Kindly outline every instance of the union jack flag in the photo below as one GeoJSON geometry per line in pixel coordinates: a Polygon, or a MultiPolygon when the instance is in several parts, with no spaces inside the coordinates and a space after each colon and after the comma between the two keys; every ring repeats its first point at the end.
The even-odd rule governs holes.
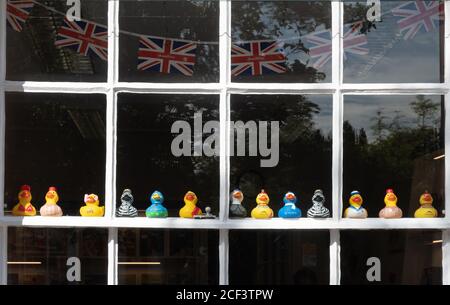
{"type": "Polygon", "coordinates": [[[95,54],[105,61],[107,61],[107,51],[108,47],[107,34],[107,28],[85,21],[70,21],[65,18],[64,25],[58,30],[55,45],[56,47],[68,47],[74,49],[75,51],[84,55],[95,54]]]}
{"type": "Polygon", "coordinates": [[[277,41],[252,41],[251,42],[232,45],[231,56],[231,72],[233,76],[244,75],[260,75],[266,72],[284,73],[286,70],[285,62],[286,58],[277,41]]]}
{"type": "MultiPolygon", "coordinates": [[[[304,37],[306,41],[310,45],[309,50],[309,55],[314,60],[312,67],[319,69],[323,67],[331,60],[332,54],[332,44],[331,29],[314,32],[304,37]]],[[[364,47],[368,43],[366,35],[359,33],[359,26],[344,25],[344,32],[343,42],[344,46],[344,59],[346,59],[348,54],[363,55],[367,55],[369,52],[368,48],[364,47]]]]}
{"type": "Polygon", "coordinates": [[[138,53],[139,62],[137,68],[142,71],[149,70],[167,74],[174,72],[177,73],[181,73],[187,76],[192,76],[195,62],[197,45],[193,42],[188,42],[170,39],[141,36],[139,41],[140,45],[138,53]]]}
{"type": "Polygon", "coordinates": [[[438,1],[409,1],[392,9],[393,16],[402,17],[396,22],[399,26],[400,32],[406,32],[404,36],[405,40],[413,38],[422,28],[427,32],[439,27],[439,21],[443,20],[444,2],[438,1]]]}
{"type": "Polygon", "coordinates": [[[34,1],[27,1],[21,0],[17,1],[7,0],[7,19],[8,23],[14,31],[21,32],[23,28],[22,25],[25,23],[29,16],[31,11],[34,6],[34,1]]]}

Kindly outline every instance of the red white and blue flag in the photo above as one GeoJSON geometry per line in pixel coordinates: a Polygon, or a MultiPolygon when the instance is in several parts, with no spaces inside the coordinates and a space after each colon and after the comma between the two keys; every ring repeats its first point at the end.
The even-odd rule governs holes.
{"type": "Polygon", "coordinates": [[[196,52],[197,44],[194,42],[181,41],[172,39],[141,36],[139,41],[140,45],[138,52],[138,58],[139,62],[137,68],[142,71],[146,70],[158,72],[167,74],[172,73],[180,73],[187,76],[192,76],[196,58],[196,52]]]}
{"type": "Polygon", "coordinates": [[[66,47],[74,49],[77,52],[84,55],[95,54],[103,60],[107,61],[108,37],[107,28],[87,21],[70,21],[66,18],[63,25],[59,28],[54,46],[61,47],[66,47]]]}
{"type": "Polygon", "coordinates": [[[233,44],[231,52],[231,72],[233,76],[244,75],[261,75],[264,73],[283,73],[287,71],[285,64],[286,58],[278,42],[276,41],[252,41],[239,44],[233,44]]]}
{"type": "Polygon", "coordinates": [[[21,32],[23,28],[23,24],[25,23],[29,16],[31,11],[34,6],[34,1],[29,1],[19,0],[15,1],[11,0],[7,0],[7,19],[8,23],[14,31],[21,32]]]}
{"type": "MultiPolygon", "coordinates": [[[[305,36],[305,40],[309,46],[309,55],[313,60],[312,67],[319,69],[324,67],[332,58],[332,43],[331,30],[327,29],[328,30],[318,31],[305,36]]],[[[369,50],[366,46],[368,42],[367,38],[365,34],[361,34],[359,30],[360,26],[356,27],[355,26],[345,25],[344,28],[345,31],[343,39],[344,49],[344,59],[346,59],[349,54],[358,55],[368,55],[369,50]]]]}
{"type": "Polygon", "coordinates": [[[418,0],[416,1],[409,1],[396,7],[397,8],[392,9],[392,14],[397,17],[401,17],[397,22],[401,33],[405,32],[404,37],[405,40],[413,38],[423,28],[427,33],[439,27],[439,22],[443,20],[444,12],[444,1],[426,1],[418,0]]]}

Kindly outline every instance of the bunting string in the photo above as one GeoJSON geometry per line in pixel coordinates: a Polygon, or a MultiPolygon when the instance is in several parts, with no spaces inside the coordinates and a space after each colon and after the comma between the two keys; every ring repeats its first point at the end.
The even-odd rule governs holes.
{"type": "MultiPolygon", "coordinates": [[[[323,68],[331,59],[332,40],[338,35],[342,35],[344,50],[344,60],[349,54],[356,55],[365,55],[369,54],[367,35],[361,32],[363,21],[357,21],[343,25],[343,33],[338,33],[333,37],[330,29],[317,29],[313,32],[295,36],[270,39],[261,39],[248,41],[242,40],[233,41],[232,36],[226,32],[222,33],[218,37],[227,36],[232,41],[231,62],[233,75],[260,75],[267,72],[282,73],[287,72],[286,63],[287,59],[283,47],[286,42],[300,40],[308,44],[309,54],[312,61],[311,66],[317,69],[323,68]]],[[[68,21],[65,13],[47,5],[33,0],[7,0],[7,22],[14,31],[21,32],[34,6],[37,5],[47,10],[64,17],[64,22],[58,30],[55,45],[60,48],[74,48],[78,53],[95,55],[103,60],[107,61],[107,41],[108,33],[106,25],[83,19],[76,21],[68,21]]],[[[189,40],[181,38],[172,38],[136,33],[119,29],[119,33],[139,38],[139,48],[137,52],[139,62],[137,69],[142,71],[149,70],[165,73],[177,72],[187,76],[192,76],[196,58],[197,45],[219,45],[218,41],[189,40]]],[[[392,9],[383,12],[382,16],[389,14],[396,18],[396,23],[400,32],[388,47],[402,39],[406,40],[413,39],[420,30],[429,32],[438,28],[438,23],[443,19],[444,5],[443,1],[427,1],[415,0],[404,2],[392,9]]],[[[378,61],[380,56],[374,56],[366,70],[371,68],[378,61]]],[[[382,53],[387,51],[385,47],[382,53]]]]}

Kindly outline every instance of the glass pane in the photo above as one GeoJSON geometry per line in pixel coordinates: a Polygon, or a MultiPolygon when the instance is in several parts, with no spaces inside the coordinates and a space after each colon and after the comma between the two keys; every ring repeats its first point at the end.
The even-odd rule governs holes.
{"type": "Polygon", "coordinates": [[[442,240],[440,231],[411,231],[386,230],[382,231],[341,231],[341,284],[361,285],[366,284],[380,284],[435,285],[442,284],[442,240]]]}
{"type": "Polygon", "coordinates": [[[19,285],[47,285],[100,284],[107,284],[107,267],[108,263],[107,252],[108,232],[104,229],[57,229],[19,228],[9,227],[8,232],[8,284],[19,285]]]}
{"type": "Polygon", "coordinates": [[[368,6],[366,1],[345,1],[344,8],[344,20],[346,31],[344,35],[344,51],[345,55],[344,72],[344,78],[345,82],[368,83],[386,83],[393,82],[400,83],[433,82],[437,83],[443,82],[444,72],[444,1],[393,1],[381,0],[379,21],[368,21],[366,16],[368,13],[373,15],[374,9],[368,6]],[[363,35],[361,39],[353,39],[352,35],[355,31],[363,35]]]}
{"type": "Polygon", "coordinates": [[[119,20],[121,29],[120,36],[120,81],[157,82],[217,82],[219,78],[218,38],[219,24],[219,1],[200,1],[196,0],[180,1],[127,0],[120,3],[120,15],[119,20]]]}
{"type": "MultiPolygon", "coordinates": [[[[134,200],[133,204],[143,216],[145,211],[150,205],[150,195],[156,190],[160,191],[164,197],[163,205],[168,209],[169,216],[178,218],[179,210],[184,206],[183,199],[187,191],[192,191],[197,195],[198,201],[197,206],[204,211],[206,206],[211,206],[213,214],[218,215],[219,203],[219,157],[212,152],[211,156],[206,155],[203,145],[210,136],[218,136],[219,112],[219,97],[212,95],[169,95],[119,94],[118,115],[117,198],[120,198],[124,189],[131,189],[134,200]],[[217,132],[206,131],[207,124],[215,126],[217,132]]],[[[212,145],[218,147],[218,138],[216,143],[212,145]]]]}
{"type": "Polygon", "coordinates": [[[229,273],[230,285],[282,285],[329,284],[329,235],[327,231],[306,232],[296,231],[278,231],[260,230],[242,231],[232,230],[229,237],[230,247],[230,260],[229,273]]]}
{"type": "Polygon", "coordinates": [[[81,13],[79,21],[68,21],[65,16],[72,6],[66,4],[67,0],[36,0],[23,3],[19,1],[12,1],[8,2],[7,35],[7,72],[6,79],[11,80],[48,81],[106,81],[107,61],[107,0],[99,0],[81,1],[81,13]]]}
{"type": "Polygon", "coordinates": [[[146,284],[195,285],[210,284],[217,285],[219,276],[218,241],[218,231],[200,230],[162,230],[120,229],[119,234],[119,284],[136,285],[146,284]]]}
{"type": "Polygon", "coordinates": [[[233,42],[232,57],[232,81],[239,82],[301,82],[310,83],[331,81],[331,1],[232,1],[232,38],[233,42]]]}
{"type": "Polygon", "coordinates": [[[414,217],[415,211],[420,207],[419,198],[427,191],[432,195],[434,208],[436,208],[439,216],[443,216],[444,202],[445,168],[444,147],[445,129],[444,116],[444,96],[415,96],[403,95],[401,96],[346,96],[344,107],[344,191],[343,196],[344,208],[348,207],[349,194],[354,190],[359,190],[363,198],[363,206],[367,209],[369,217],[378,217],[380,210],[385,207],[385,197],[387,189],[392,189],[398,200],[397,205],[402,211],[403,217],[414,217]]]}
{"type": "Polygon", "coordinates": [[[263,188],[270,198],[269,205],[277,217],[279,209],[283,207],[283,197],[289,191],[294,192],[298,200],[296,204],[301,210],[303,217],[307,217],[307,211],[313,206],[312,199],[316,189],[321,189],[325,198],[324,206],[331,212],[332,128],[332,97],[324,95],[232,95],[231,100],[232,139],[231,158],[231,179],[230,184],[231,190],[238,188],[243,192],[244,198],[241,204],[246,208],[248,218],[252,209],[256,207],[255,198],[263,188]]]}
{"type": "Polygon", "coordinates": [[[50,187],[56,187],[59,198],[58,204],[62,209],[64,215],[78,216],[80,207],[84,206],[84,194],[96,193],[100,198],[100,203],[104,205],[106,146],[105,138],[106,104],[104,95],[43,94],[13,93],[6,93],[6,132],[5,193],[6,213],[9,214],[18,201],[18,195],[22,185],[27,185],[31,187],[32,203],[38,212],[46,201],[46,194],[50,187]]]}

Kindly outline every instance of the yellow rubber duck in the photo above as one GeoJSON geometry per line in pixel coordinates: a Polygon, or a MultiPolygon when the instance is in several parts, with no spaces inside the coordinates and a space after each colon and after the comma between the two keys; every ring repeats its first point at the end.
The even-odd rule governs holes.
{"type": "Polygon", "coordinates": [[[48,216],[59,217],[63,215],[62,209],[57,205],[58,200],[59,202],[59,197],[57,192],[56,187],[49,187],[49,189],[45,197],[46,202],[40,209],[40,215],[43,216],[48,216]]]}
{"type": "Polygon", "coordinates": [[[13,207],[12,214],[12,215],[17,216],[35,216],[36,214],[36,210],[34,206],[33,206],[31,202],[32,198],[31,191],[31,187],[27,185],[22,185],[20,191],[18,195],[19,203],[13,207]]]}
{"type": "Polygon", "coordinates": [[[270,199],[267,193],[263,190],[261,190],[261,192],[257,195],[256,200],[257,206],[252,210],[251,214],[252,218],[259,219],[268,219],[272,218],[274,214],[272,209],[268,206],[270,199]]]}
{"type": "Polygon", "coordinates": [[[379,213],[379,217],[382,218],[401,218],[402,216],[402,210],[398,207],[397,206],[397,197],[394,193],[392,189],[387,189],[384,201],[386,205],[379,213]]]}
{"type": "Polygon", "coordinates": [[[344,214],[344,218],[349,218],[362,219],[367,218],[368,214],[366,210],[362,207],[363,201],[363,199],[359,192],[360,191],[352,191],[350,196],[349,201],[350,206],[345,210],[344,214]]]}
{"type": "Polygon", "coordinates": [[[88,217],[103,217],[104,215],[105,208],[104,206],[100,207],[99,204],[99,199],[97,195],[95,194],[88,194],[90,195],[85,194],[84,199],[86,206],[84,206],[80,208],[80,212],[81,216],[88,217]]]}
{"type": "Polygon", "coordinates": [[[185,194],[184,199],[184,204],[185,204],[179,211],[179,216],[182,218],[193,218],[195,214],[196,215],[202,214],[202,210],[196,206],[198,199],[195,193],[191,191],[189,191],[185,194]]]}
{"type": "Polygon", "coordinates": [[[432,206],[433,200],[432,196],[427,192],[429,191],[425,191],[420,197],[419,202],[421,206],[415,211],[414,217],[417,218],[433,218],[438,216],[438,213],[436,209],[432,206]]]}

